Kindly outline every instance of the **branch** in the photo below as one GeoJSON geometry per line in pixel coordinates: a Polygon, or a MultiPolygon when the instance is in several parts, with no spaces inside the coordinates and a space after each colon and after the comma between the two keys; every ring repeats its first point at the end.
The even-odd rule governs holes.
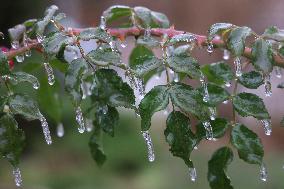
{"type": "MultiPolygon", "coordinates": [[[[145,30],[141,28],[136,27],[132,27],[130,28],[108,28],[107,31],[109,34],[113,36],[121,39],[125,39],[128,36],[140,36],[144,34],[145,30]]],[[[166,34],[170,37],[172,37],[176,35],[186,33],[185,31],[176,30],[173,28],[154,28],[152,29],[151,30],[151,35],[155,36],[160,37],[166,34]]],[[[40,50],[40,44],[37,42],[33,40],[31,44],[30,42],[27,47],[22,47],[16,50],[11,50],[5,53],[8,59],[11,59],[17,55],[34,48],[40,50]]],[[[207,46],[207,36],[194,34],[197,40],[197,45],[200,46],[207,46]]],[[[284,59],[280,56],[276,54],[274,56],[274,60],[276,64],[276,66],[279,66],[284,68],[284,59]]],[[[212,42],[214,46],[214,48],[222,48],[225,46],[223,40],[214,38],[212,42]]],[[[252,58],[251,48],[247,47],[246,46],[243,56],[249,59],[253,59],[252,58]]],[[[82,30],[85,30],[82,28],[74,28],[69,31],[71,35],[79,35],[82,30]]]]}

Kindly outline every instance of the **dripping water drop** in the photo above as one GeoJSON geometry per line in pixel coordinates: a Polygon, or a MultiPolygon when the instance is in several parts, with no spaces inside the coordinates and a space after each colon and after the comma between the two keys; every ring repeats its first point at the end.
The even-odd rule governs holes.
{"type": "Polygon", "coordinates": [[[148,158],[149,162],[153,162],[155,160],[155,156],[154,151],[152,140],[148,130],[146,131],[141,131],[141,132],[146,144],[148,153],[148,158]]]}
{"type": "Polygon", "coordinates": [[[48,83],[49,85],[53,85],[55,82],[55,78],[53,72],[53,70],[49,63],[44,63],[45,70],[47,74],[48,78],[48,83]]]}
{"type": "Polygon", "coordinates": [[[19,167],[14,167],[13,170],[13,174],[15,183],[17,187],[21,187],[22,183],[21,171],[20,171],[19,167]]]}
{"type": "Polygon", "coordinates": [[[225,60],[229,60],[230,56],[230,52],[226,49],[224,49],[223,54],[223,59],[225,60]]]}
{"type": "Polygon", "coordinates": [[[265,134],[266,135],[268,136],[271,135],[272,132],[271,121],[270,119],[263,119],[265,120],[261,120],[261,122],[263,126],[265,134]]]}
{"type": "Polygon", "coordinates": [[[83,116],[82,111],[79,105],[76,109],[76,120],[79,126],[78,129],[79,133],[84,133],[85,129],[85,125],[83,116]]]}
{"type": "Polygon", "coordinates": [[[189,175],[192,182],[195,182],[197,178],[196,168],[195,170],[194,166],[192,169],[190,166],[189,171],[189,175]]]}
{"type": "Polygon", "coordinates": [[[260,177],[261,181],[266,182],[268,177],[268,174],[266,166],[264,163],[262,163],[260,169],[260,177]]]}
{"type": "Polygon", "coordinates": [[[64,127],[62,123],[59,123],[57,126],[57,136],[59,137],[63,137],[64,135],[64,127]]]}
{"type": "Polygon", "coordinates": [[[209,121],[206,121],[202,122],[204,128],[206,132],[206,139],[209,140],[213,140],[214,136],[213,138],[213,132],[211,124],[209,121]]]}
{"type": "Polygon", "coordinates": [[[41,114],[40,116],[40,120],[44,135],[45,139],[47,144],[50,145],[52,144],[52,141],[49,128],[48,124],[44,116],[41,114]]]}
{"type": "Polygon", "coordinates": [[[238,78],[239,77],[242,75],[242,65],[240,57],[236,57],[234,61],[235,70],[235,74],[238,78]]]}
{"type": "Polygon", "coordinates": [[[270,74],[266,74],[265,76],[264,74],[264,81],[265,95],[267,97],[271,97],[272,93],[272,88],[270,78],[270,74]]]}

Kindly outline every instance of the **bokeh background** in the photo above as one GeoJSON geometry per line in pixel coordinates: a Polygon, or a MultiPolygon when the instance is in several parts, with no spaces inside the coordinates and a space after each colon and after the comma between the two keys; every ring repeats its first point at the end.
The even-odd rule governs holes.
{"type": "MultiPolygon", "coordinates": [[[[207,172],[207,162],[216,148],[228,144],[228,136],[214,143],[203,142],[192,154],[192,159],[198,172],[198,180],[194,184],[190,181],[187,169],[182,160],[173,157],[168,150],[168,146],[165,141],[163,133],[166,117],[163,113],[157,113],[152,120],[152,127],[151,131],[156,153],[156,162],[148,163],[146,156],[146,148],[140,134],[140,129],[139,119],[135,117],[133,112],[121,109],[120,124],[116,129],[114,138],[104,137],[104,147],[108,157],[108,161],[102,168],[98,168],[91,158],[88,147],[88,141],[90,134],[79,134],[74,123],[74,113],[69,101],[65,97],[62,102],[63,122],[67,134],[62,138],[57,138],[55,134],[56,124],[49,120],[54,142],[53,146],[47,146],[44,141],[39,121],[27,122],[18,118],[21,126],[25,131],[27,136],[27,147],[21,161],[21,166],[24,182],[24,188],[35,189],[116,189],[152,189],[188,188],[205,189],[209,188],[206,178],[207,172]]],[[[1,0],[0,11],[0,31],[6,33],[7,29],[30,18],[41,18],[47,5],[57,4],[61,11],[66,13],[69,18],[64,21],[67,26],[82,27],[97,26],[102,11],[112,5],[119,4],[133,6],[144,6],[165,13],[176,28],[194,33],[205,34],[210,25],[217,22],[228,22],[243,26],[248,26],[258,33],[262,33],[267,26],[275,25],[284,29],[283,14],[284,1],[278,0],[195,0],[123,0],[15,0],[11,1],[1,0]]],[[[247,164],[238,158],[236,152],[233,163],[229,166],[228,174],[232,179],[232,184],[237,188],[280,189],[284,188],[284,171],[282,167],[284,162],[284,129],[279,123],[284,114],[283,91],[274,87],[281,81],[272,74],[273,86],[273,93],[272,98],[264,98],[264,88],[252,91],[263,97],[272,117],[273,131],[270,137],[265,136],[260,123],[251,118],[239,118],[241,122],[245,123],[262,138],[265,148],[265,160],[269,173],[268,182],[264,183],[259,180],[259,170],[257,166],[247,164]]],[[[9,189],[15,188],[11,171],[11,167],[6,161],[0,160],[0,189],[9,189]]],[[[195,53],[201,64],[210,63],[221,59],[221,53],[216,51],[212,57],[204,51],[195,53]]],[[[34,65],[36,60],[31,58],[21,65],[18,65],[18,69],[27,69],[33,71],[36,76],[39,72],[27,65],[34,65]]],[[[219,106],[220,115],[230,118],[231,104],[219,106]]],[[[36,92],[31,92],[28,86],[23,85],[19,90],[28,92],[36,97],[36,92]]],[[[128,39],[129,44],[124,53],[128,54],[132,49],[132,40],[128,39]]],[[[158,82],[153,80],[147,87],[148,91],[158,82]]],[[[9,46],[8,40],[2,40],[1,45],[9,46]]],[[[240,87],[240,91],[246,90],[240,87]]]]}

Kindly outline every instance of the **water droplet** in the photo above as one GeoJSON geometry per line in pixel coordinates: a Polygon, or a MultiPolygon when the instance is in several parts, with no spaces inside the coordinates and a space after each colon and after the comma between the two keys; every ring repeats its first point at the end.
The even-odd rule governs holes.
{"type": "Polygon", "coordinates": [[[198,146],[194,146],[194,150],[198,150],[198,146]]]}
{"type": "Polygon", "coordinates": [[[282,68],[278,67],[275,67],[275,73],[277,78],[282,78],[282,68]]]}
{"type": "Polygon", "coordinates": [[[32,55],[32,54],[31,50],[29,50],[25,52],[25,56],[27,57],[31,57],[32,55]]]}
{"type": "Polygon", "coordinates": [[[209,94],[207,84],[205,81],[204,83],[202,83],[204,93],[203,100],[204,102],[208,102],[210,98],[209,99],[209,94]]]}
{"type": "Polygon", "coordinates": [[[260,177],[261,181],[266,182],[268,177],[268,174],[266,166],[263,162],[260,168],[260,177]]]}
{"type": "Polygon", "coordinates": [[[226,101],[223,101],[223,104],[228,104],[228,100],[224,100],[226,101]]]}
{"type": "MultiPolygon", "coordinates": [[[[28,47],[28,38],[26,33],[24,33],[23,37],[23,41],[24,47],[28,47]]],[[[27,50],[25,53],[26,58],[27,57],[31,57],[32,53],[31,55],[31,50],[27,50]]]]}
{"type": "Polygon", "coordinates": [[[57,126],[57,136],[59,137],[63,137],[64,135],[64,127],[62,123],[59,123],[57,126]]]}
{"type": "Polygon", "coordinates": [[[37,90],[38,88],[39,90],[40,84],[37,80],[36,80],[33,84],[33,88],[37,90]]]}
{"type": "Polygon", "coordinates": [[[226,49],[224,49],[223,54],[223,59],[225,60],[229,60],[230,56],[230,51],[229,51],[226,49]]]}
{"type": "Polygon", "coordinates": [[[92,94],[91,91],[91,84],[86,82],[82,81],[81,85],[82,93],[82,99],[86,99],[86,97],[91,95],[92,94]]]}
{"type": "Polygon", "coordinates": [[[13,174],[15,183],[17,187],[21,187],[22,183],[21,171],[20,171],[19,167],[14,167],[13,170],[13,174]]]}
{"type": "Polygon", "coordinates": [[[37,39],[38,43],[42,44],[43,40],[44,42],[45,37],[39,34],[36,34],[37,39]]]}
{"type": "Polygon", "coordinates": [[[55,78],[53,72],[53,70],[49,63],[44,63],[45,70],[48,76],[48,83],[49,85],[53,85],[55,82],[55,78]]]}
{"type": "Polygon", "coordinates": [[[5,35],[1,32],[0,31],[0,36],[3,41],[5,39],[5,35]]]}
{"type": "Polygon", "coordinates": [[[107,29],[106,28],[106,18],[103,16],[101,16],[100,21],[100,26],[99,27],[103,30],[107,29]]]}
{"type": "Polygon", "coordinates": [[[16,58],[17,62],[22,63],[23,62],[25,58],[24,55],[18,55],[14,58],[16,58]]]}
{"type": "Polygon", "coordinates": [[[189,171],[189,175],[192,182],[195,182],[197,178],[196,168],[195,170],[194,166],[192,169],[190,166],[189,171]]]}
{"type": "Polygon", "coordinates": [[[174,82],[179,82],[179,77],[178,73],[174,73],[174,80],[173,78],[174,82]]]}
{"type": "Polygon", "coordinates": [[[270,97],[272,94],[272,88],[270,80],[270,74],[266,74],[268,75],[264,75],[264,81],[265,95],[266,97],[270,97]]]}
{"type": "Polygon", "coordinates": [[[41,114],[40,119],[41,125],[43,130],[44,136],[47,144],[50,145],[52,144],[52,141],[49,128],[48,125],[48,124],[44,116],[42,115],[41,114]]]}
{"type": "Polygon", "coordinates": [[[146,38],[146,39],[151,37],[151,28],[149,27],[147,27],[144,33],[144,38],[146,38]]]}
{"type": "Polygon", "coordinates": [[[148,154],[148,158],[149,162],[153,162],[155,159],[155,157],[153,145],[151,138],[151,137],[148,130],[146,131],[141,131],[143,137],[147,146],[148,154]]]}
{"type": "Polygon", "coordinates": [[[105,105],[101,107],[101,110],[104,115],[106,115],[108,112],[108,107],[109,106],[105,105]]]}
{"type": "Polygon", "coordinates": [[[242,75],[242,65],[240,57],[236,57],[234,61],[235,69],[235,74],[238,78],[239,77],[242,75]]]}
{"type": "Polygon", "coordinates": [[[91,119],[86,119],[86,130],[87,132],[91,132],[92,131],[94,127],[93,122],[91,119]]]}
{"type": "Polygon", "coordinates": [[[211,124],[209,121],[204,121],[206,122],[202,122],[204,128],[206,132],[206,139],[209,140],[213,140],[214,136],[213,138],[213,132],[211,124]]]}
{"type": "Polygon", "coordinates": [[[211,54],[212,53],[213,53],[214,46],[212,42],[210,42],[212,41],[208,42],[207,47],[207,52],[211,54]]]}
{"type": "Polygon", "coordinates": [[[76,110],[76,120],[79,125],[78,131],[80,132],[78,133],[84,133],[85,129],[85,125],[83,116],[82,111],[79,105],[76,110]]]}
{"type": "Polygon", "coordinates": [[[265,120],[261,120],[261,122],[263,126],[265,133],[265,135],[269,135],[267,136],[271,135],[272,129],[271,124],[271,120],[269,119],[263,119],[265,120]]]}
{"type": "Polygon", "coordinates": [[[225,86],[229,88],[230,86],[231,88],[231,82],[230,81],[226,81],[225,84],[225,86]]]}
{"type": "Polygon", "coordinates": [[[215,120],[216,118],[216,108],[214,107],[209,107],[210,117],[211,120],[215,120]]]}

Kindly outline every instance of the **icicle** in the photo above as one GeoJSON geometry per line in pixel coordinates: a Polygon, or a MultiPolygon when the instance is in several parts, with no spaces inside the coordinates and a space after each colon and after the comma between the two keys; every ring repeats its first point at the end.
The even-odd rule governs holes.
{"type": "Polygon", "coordinates": [[[230,56],[230,51],[229,51],[226,49],[224,49],[223,54],[224,52],[223,57],[224,60],[229,60],[230,56]]]}
{"type": "Polygon", "coordinates": [[[44,63],[45,70],[48,76],[48,83],[49,85],[53,85],[55,82],[55,78],[53,72],[53,70],[49,63],[44,63]]]}
{"type": "Polygon", "coordinates": [[[211,120],[215,120],[216,118],[216,108],[214,107],[209,107],[210,117],[211,120]]]}
{"type": "Polygon", "coordinates": [[[264,182],[268,181],[267,180],[268,175],[266,166],[263,162],[260,168],[260,179],[264,182]]]}
{"type": "Polygon", "coordinates": [[[86,82],[82,82],[81,84],[82,94],[82,99],[86,99],[86,97],[91,95],[91,89],[90,91],[91,85],[91,84],[86,82]]]}
{"type": "Polygon", "coordinates": [[[107,29],[106,28],[106,20],[104,16],[101,16],[100,22],[100,26],[99,27],[103,30],[107,29]]]}
{"type": "Polygon", "coordinates": [[[152,162],[155,160],[155,156],[154,152],[153,145],[151,138],[151,137],[148,130],[146,131],[141,131],[143,137],[147,146],[148,154],[148,159],[151,163],[152,162]]]}
{"type": "Polygon", "coordinates": [[[214,136],[213,138],[213,132],[211,124],[209,121],[204,121],[206,122],[202,122],[203,125],[206,132],[206,139],[209,140],[213,140],[214,136]]]}
{"type": "Polygon", "coordinates": [[[50,145],[52,144],[52,141],[49,128],[48,125],[48,124],[44,116],[42,115],[41,114],[40,119],[41,125],[43,130],[44,136],[47,144],[50,145]]]}
{"type": "Polygon", "coordinates": [[[84,133],[85,129],[85,125],[83,116],[82,111],[79,105],[76,110],[76,120],[79,125],[78,131],[80,132],[78,133],[84,133]]]}
{"type": "Polygon", "coordinates": [[[59,123],[57,126],[57,136],[59,137],[63,137],[64,135],[64,127],[62,123],[59,123]]]}
{"type": "Polygon", "coordinates": [[[92,131],[94,127],[93,122],[91,119],[86,119],[86,130],[87,132],[91,132],[92,131]]]}
{"type": "Polygon", "coordinates": [[[234,61],[235,69],[235,74],[238,78],[239,77],[242,75],[242,66],[240,57],[236,57],[234,61]]]}
{"type": "Polygon", "coordinates": [[[208,102],[209,100],[209,94],[207,84],[205,81],[205,77],[202,72],[201,75],[199,79],[203,88],[204,93],[203,100],[204,102],[208,102]]]}
{"type": "MultiPolygon", "coordinates": [[[[24,34],[23,41],[24,47],[28,47],[28,38],[25,32],[24,34]]],[[[30,49],[26,51],[25,54],[26,57],[30,57],[32,54],[31,55],[31,50],[30,49]]]]}
{"type": "Polygon", "coordinates": [[[223,101],[223,104],[228,104],[228,100],[224,100],[226,101],[223,101]]]}
{"type": "Polygon", "coordinates": [[[226,81],[225,84],[225,86],[229,88],[230,86],[231,88],[231,82],[230,81],[226,81]]]}
{"type": "Polygon", "coordinates": [[[196,168],[195,170],[194,166],[192,169],[190,166],[189,171],[189,175],[192,182],[195,182],[197,178],[196,168]]]}
{"type": "Polygon", "coordinates": [[[149,38],[151,37],[151,28],[149,27],[147,27],[144,33],[144,38],[148,39],[149,38]]]}
{"type": "Polygon", "coordinates": [[[282,78],[282,68],[278,67],[275,67],[275,73],[277,78],[282,78]]]}
{"type": "Polygon", "coordinates": [[[210,42],[212,41],[208,42],[207,48],[207,52],[211,54],[212,53],[213,53],[214,46],[212,42],[210,42]]]}
{"type": "Polygon", "coordinates": [[[21,172],[19,168],[20,167],[14,167],[13,170],[13,174],[15,183],[17,187],[21,187],[22,185],[22,181],[21,172]]]}
{"type": "MultiPolygon", "coordinates": [[[[20,45],[19,41],[13,41],[11,44],[12,49],[17,50],[20,46],[20,45]]],[[[25,57],[23,57],[25,56],[21,54],[19,55],[18,55],[15,57],[18,63],[19,61],[19,63],[23,62],[25,57]]]]}
{"type": "Polygon", "coordinates": [[[272,130],[271,125],[271,120],[267,119],[263,120],[261,120],[261,122],[263,126],[265,133],[265,135],[269,135],[267,136],[271,135],[272,130]]]}
{"type": "Polygon", "coordinates": [[[265,94],[266,97],[270,97],[272,95],[272,91],[271,87],[272,89],[270,79],[270,74],[266,74],[268,75],[264,75],[264,80],[265,94]]]}

